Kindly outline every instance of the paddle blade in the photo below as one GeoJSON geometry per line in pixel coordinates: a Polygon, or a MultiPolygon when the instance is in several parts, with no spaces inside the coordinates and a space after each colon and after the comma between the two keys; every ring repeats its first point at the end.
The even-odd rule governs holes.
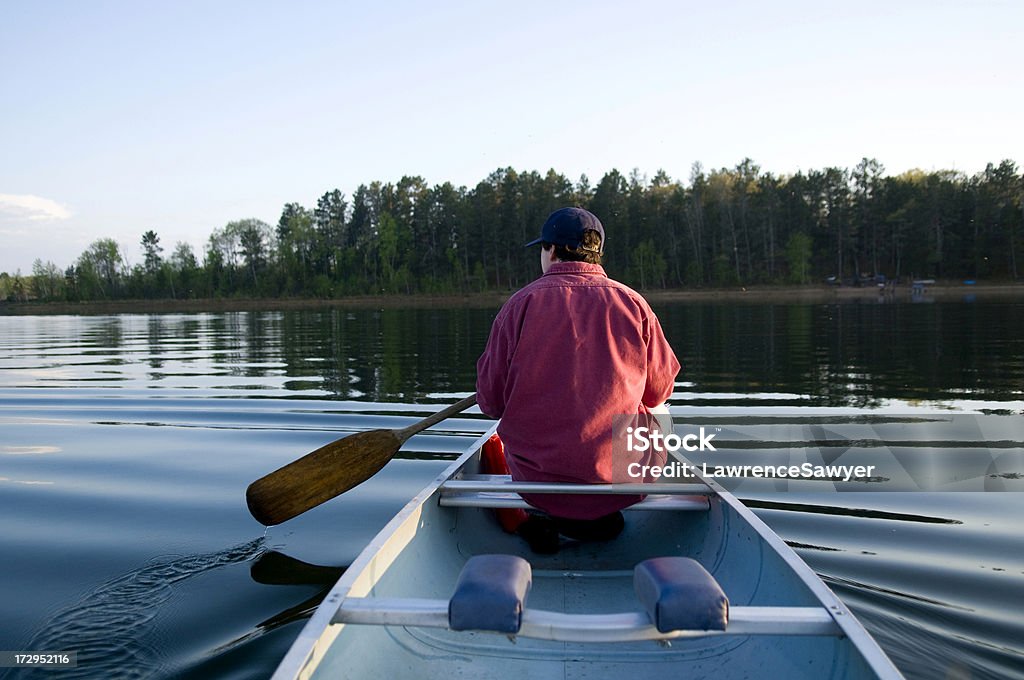
{"type": "Polygon", "coordinates": [[[393,430],[380,429],[354,434],[330,443],[283,467],[253,482],[246,491],[247,505],[253,517],[266,526],[278,525],[350,489],[376,474],[397,452],[404,440],[393,430]]]}

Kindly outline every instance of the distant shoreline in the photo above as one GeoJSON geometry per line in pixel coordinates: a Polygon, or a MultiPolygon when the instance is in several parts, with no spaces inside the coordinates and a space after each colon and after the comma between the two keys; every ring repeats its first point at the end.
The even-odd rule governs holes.
{"type": "MultiPolygon", "coordinates": [[[[84,302],[0,302],[0,315],[15,316],[44,315],[89,315],[182,313],[351,308],[356,309],[379,308],[498,308],[512,293],[488,291],[466,294],[363,295],[338,298],[234,298],[88,301],[84,302]]],[[[819,285],[797,286],[757,286],[710,289],[679,289],[644,291],[644,295],[652,304],[681,302],[792,303],[813,303],[877,301],[894,302],[930,301],[985,300],[1024,299],[1024,284],[1009,283],[965,285],[961,282],[947,282],[939,281],[914,296],[910,285],[901,284],[890,290],[881,291],[875,287],[840,287],[819,285]]]]}

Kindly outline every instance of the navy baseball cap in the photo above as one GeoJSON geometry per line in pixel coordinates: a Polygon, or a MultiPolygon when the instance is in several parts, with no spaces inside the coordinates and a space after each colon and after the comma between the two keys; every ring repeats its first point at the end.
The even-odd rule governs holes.
{"type": "Polygon", "coordinates": [[[596,231],[600,237],[600,247],[597,253],[603,253],[605,234],[603,226],[598,218],[590,212],[584,209],[576,207],[566,207],[551,213],[542,228],[540,237],[523,246],[528,247],[544,242],[564,246],[575,249],[580,247],[584,231],[589,230],[596,231]]]}

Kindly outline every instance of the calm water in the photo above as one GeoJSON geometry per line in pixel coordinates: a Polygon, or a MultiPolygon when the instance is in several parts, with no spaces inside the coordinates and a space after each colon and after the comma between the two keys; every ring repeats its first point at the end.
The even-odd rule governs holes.
{"type": "MultiPolygon", "coordinates": [[[[245,510],[244,489],[251,480],[350,431],[406,424],[473,390],[474,367],[495,310],[425,309],[71,317],[1,317],[0,327],[0,650],[78,650],[79,667],[55,677],[187,677],[264,678],[271,672],[328,586],[393,514],[490,423],[471,412],[411,441],[402,455],[368,483],[284,525],[264,531],[245,510]]],[[[929,461],[953,451],[963,463],[943,466],[943,475],[987,461],[987,487],[1020,488],[1024,401],[1024,304],[677,305],[656,308],[684,366],[673,400],[677,419],[726,423],[722,437],[739,440],[736,456],[749,461],[779,454],[778,423],[812,423],[829,440],[833,421],[878,430],[891,414],[941,417],[952,410],[976,413],[985,426],[953,429],[900,444],[902,460],[929,461]],[[986,445],[991,431],[1000,431],[997,454],[986,445]]],[[[907,677],[1024,677],[1024,493],[828,493],[813,487],[741,487],[738,492],[849,603],[907,677]]]]}

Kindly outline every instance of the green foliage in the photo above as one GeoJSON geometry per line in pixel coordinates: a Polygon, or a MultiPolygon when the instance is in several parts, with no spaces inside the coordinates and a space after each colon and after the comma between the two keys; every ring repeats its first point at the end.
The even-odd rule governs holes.
{"type": "Polygon", "coordinates": [[[812,255],[812,240],[808,235],[798,232],[793,232],[789,237],[786,244],[785,252],[789,273],[790,282],[798,284],[807,284],[810,279],[810,270],[812,255]]]}
{"type": "Polygon", "coordinates": [[[990,165],[973,178],[952,171],[914,171],[887,177],[877,160],[864,158],[851,170],[835,167],[778,177],[746,158],[734,167],[707,170],[695,163],[685,184],[658,170],[651,179],[634,169],[627,176],[613,169],[594,183],[584,175],[575,183],[552,169],[543,174],[500,167],[472,188],[429,184],[421,177],[407,176],[394,183],[373,182],[359,186],[349,199],[337,189],[321,194],[312,210],[296,202],[286,204],[275,227],[255,219],[238,220],[212,231],[199,260],[189,244],[178,243],[167,259],[153,229],[142,234],[143,264],[128,272],[116,241],[99,238],[63,274],[54,264],[38,260],[31,277],[0,277],[2,297],[83,300],[123,297],[316,296],[466,292],[516,289],[539,275],[536,250],[523,251],[551,210],[567,205],[582,205],[598,215],[607,229],[605,265],[610,275],[643,289],[683,286],[729,286],[761,282],[815,282],[834,275],[845,280],[882,273],[890,278],[931,276],[1018,279],[1021,275],[1020,249],[1024,243],[1024,179],[1012,160],[990,165]]]}
{"type": "Polygon", "coordinates": [[[664,287],[664,279],[667,268],[667,264],[660,250],[656,248],[653,240],[647,239],[636,246],[633,251],[632,260],[632,278],[639,281],[639,288],[644,289],[659,287],[664,287]]]}
{"type": "Polygon", "coordinates": [[[14,276],[8,279],[6,287],[7,291],[6,300],[14,302],[24,302],[29,299],[30,289],[30,283],[23,278],[19,269],[14,276]]]}
{"type": "Polygon", "coordinates": [[[311,293],[315,297],[325,299],[331,298],[333,293],[333,286],[330,278],[323,274],[319,274],[313,279],[311,293]]]}
{"type": "Polygon", "coordinates": [[[104,299],[118,297],[123,286],[124,272],[124,262],[117,242],[107,237],[95,241],[79,257],[77,264],[77,274],[78,292],[80,299],[104,299]]]}
{"type": "Polygon", "coordinates": [[[716,286],[731,286],[738,283],[738,277],[735,269],[728,255],[721,253],[712,258],[712,283],[716,286]]]}
{"type": "Polygon", "coordinates": [[[48,260],[45,264],[41,259],[36,259],[33,265],[33,274],[32,287],[35,295],[38,299],[46,301],[63,299],[65,282],[63,271],[56,265],[48,260]]]}
{"type": "Polygon", "coordinates": [[[161,263],[161,258],[160,253],[164,250],[159,244],[159,236],[152,230],[148,230],[143,235],[141,241],[144,253],[145,263],[145,269],[147,273],[153,274],[159,270],[161,263]]]}

